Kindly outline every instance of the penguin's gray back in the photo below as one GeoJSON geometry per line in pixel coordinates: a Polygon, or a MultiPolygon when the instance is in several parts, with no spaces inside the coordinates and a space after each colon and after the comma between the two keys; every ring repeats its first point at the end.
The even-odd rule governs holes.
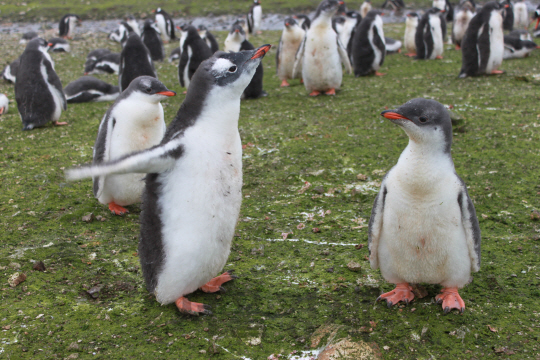
{"type": "Polygon", "coordinates": [[[11,83],[16,83],[17,72],[20,64],[20,57],[15,60],[5,67],[2,73],[2,78],[7,81],[11,83]]]}
{"type": "Polygon", "coordinates": [[[119,83],[120,91],[122,91],[128,87],[132,80],[140,76],[149,76],[157,78],[153,63],[149,52],[137,34],[131,33],[122,51],[121,55],[119,73],[119,83]]]}
{"type": "Polygon", "coordinates": [[[84,76],[70,83],[63,89],[68,103],[75,103],[95,101],[114,101],[119,95],[119,86],[114,86],[92,76],[84,76]]]}
{"type": "Polygon", "coordinates": [[[145,23],[141,37],[141,39],[149,51],[153,61],[162,61],[165,56],[163,44],[160,36],[154,27],[148,21],[145,23]]]}
{"type": "Polygon", "coordinates": [[[367,15],[358,25],[354,33],[354,37],[351,50],[351,55],[353,62],[355,76],[364,76],[372,73],[379,69],[384,62],[386,51],[385,39],[382,24],[382,19],[377,10],[371,10],[367,15]]]}

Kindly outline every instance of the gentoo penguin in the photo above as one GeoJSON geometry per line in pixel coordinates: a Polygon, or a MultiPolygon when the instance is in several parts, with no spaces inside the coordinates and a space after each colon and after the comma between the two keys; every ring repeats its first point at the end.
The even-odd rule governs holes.
{"type": "Polygon", "coordinates": [[[527,5],[524,0],[521,0],[516,2],[513,6],[514,20],[513,28],[516,29],[527,29],[529,24],[528,10],[527,5]]]}
{"type": "Polygon", "coordinates": [[[507,35],[507,36],[517,38],[523,40],[528,40],[532,41],[532,37],[530,33],[526,30],[514,30],[507,35]]]}
{"type": "Polygon", "coordinates": [[[452,25],[452,41],[455,45],[456,49],[457,50],[461,49],[461,43],[465,34],[465,33],[470,21],[474,15],[475,10],[470,2],[466,0],[457,11],[455,17],[454,21],[452,25]]]}
{"type": "Polygon", "coordinates": [[[2,78],[7,81],[14,84],[16,83],[16,79],[17,73],[20,63],[20,57],[15,60],[5,67],[2,73],[2,78]]]}
{"type": "Polygon", "coordinates": [[[181,49],[181,55],[179,67],[179,77],[180,85],[185,88],[189,88],[190,81],[193,75],[201,63],[212,56],[211,50],[204,40],[202,40],[198,33],[197,29],[193,25],[182,26],[182,30],[186,32],[185,41],[183,37],[183,46],[181,49]]]}
{"type": "Polygon", "coordinates": [[[355,31],[352,47],[351,54],[354,71],[356,77],[374,74],[378,76],[383,75],[377,71],[384,62],[386,51],[386,47],[383,26],[383,22],[381,16],[381,11],[377,10],[371,10],[362,20],[355,31]]]}
{"type": "Polygon", "coordinates": [[[81,20],[79,16],[74,14],[65,14],[61,19],[59,23],[59,36],[63,38],[67,38],[72,39],[73,37],[74,30],[76,25],[80,24],[81,20]]]}
{"type": "Polygon", "coordinates": [[[4,94],[0,94],[0,116],[7,113],[9,108],[9,101],[6,95],[4,94]]]}
{"type": "Polygon", "coordinates": [[[462,66],[459,77],[474,76],[485,74],[499,74],[503,72],[498,69],[503,60],[504,50],[504,38],[502,24],[503,20],[501,14],[504,8],[499,3],[492,1],[484,5],[471,20],[465,34],[462,43],[462,66]]]}
{"type": "Polygon", "coordinates": [[[395,11],[400,11],[405,8],[405,5],[403,0],[385,0],[381,7],[383,9],[388,5],[395,11]]]}
{"type": "Polygon", "coordinates": [[[125,17],[124,21],[130,26],[132,30],[140,36],[141,35],[141,31],[140,30],[139,25],[136,19],[133,15],[129,15],[125,17]]]}
{"type": "Polygon", "coordinates": [[[385,37],[385,41],[386,53],[387,55],[392,54],[399,53],[401,52],[402,42],[393,38],[385,37]]]}
{"type": "Polygon", "coordinates": [[[100,56],[96,60],[88,59],[85,64],[85,68],[84,75],[99,74],[119,74],[119,71],[121,55],[120,53],[112,53],[110,52],[100,56]]]}
{"type": "Polygon", "coordinates": [[[361,21],[363,17],[358,12],[354,11],[347,11],[344,15],[333,19],[338,21],[334,25],[334,30],[338,33],[341,43],[347,50],[350,60],[350,52],[349,52],[352,47],[352,41],[353,37],[357,24],[361,21]]]}
{"type": "Polygon", "coordinates": [[[190,301],[184,296],[200,288],[203,292],[215,292],[221,290],[221,285],[234,277],[228,272],[212,279],[225,265],[229,254],[242,199],[242,146],[238,128],[241,96],[270,45],[265,45],[255,50],[236,53],[217,52],[214,56],[202,63],[194,75],[185,99],[173,121],[169,126],[161,143],[153,148],[126,156],[121,160],[69,171],[65,174],[70,179],[105,176],[129,173],[147,173],[140,217],[141,228],[138,254],[147,288],[161,304],[175,303],[181,312],[197,315],[210,313],[207,306],[190,301]]]}
{"type": "Polygon", "coordinates": [[[371,0],[365,0],[360,7],[359,11],[362,18],[364,18],[366,17],[368,12],[372,10],[372,7],[371,0]]]}
{"type": "Polygon", "coordinates": [[[171,62],[176,61],[180,59],[181,53],[180,47],[177,47],[172,50],[168,59],[170,63],[171,62]]]}
{"type": "Polygon", "coordinates": [[[15,86],[15,97],[18,109],[23,125],[23,130],[28,130],[45,125],[47,122],[51,121],[56,125],[67,125],[67,123],[58,123],[62,110],[66,110],[67,105],[60,80],[54,69],[54,65],[48,53],[49,44],[43,38],[35,38],[28,43],[20,59],[20,69],[24,69],[24,71],[18,71],[15,86]]]}
{"type": "MultiPolygon", "coordinates": [[[[122,93],[108,110],[101,121],[93,153],[93,165],[98,165],[120,159],[129,154],[156,146],[162,141],[166,128],[161,101],[177,94],[168,89],[157,79],[147,76],[142,76],[133,80],[128,88],[122,93]]],[[[108,205],[111,212],[116,215],[122,215],[128,212],[125,206],[140,202],[144,186],[144,176],[140,174],[118,174],[93,177],[93,193],[100,203],[108,205]]]]}
{"type": "Polygon", "coordinates": [[[305,31],[299,25],[293,17],[285,19],[284,23],[284,27],[277,50],[276,59],[276,70],[278,78],[281,80],[281,87],[289,87],[288,79],[293,79],[293,70],[296,54],[301,43],[305,35],[305,31]]]}
{"type": "Polygon", "coordinates": [[[451,22],[453,21],[454,16],[454,12],[453,5],[448,1],[450,0],[433,0],[432,6],[433,8],[437,8],[441,10],[443,10],[446,21],[451,22]]]}
{"type": "Polygon", "coordinates": [[[260,0],[253,0],[253,5],[251,6],[247,16],[248,32],[253,35],[259,34],[261,33],[262,15],[262,8],[260,0]]]}
{"type": "Polygon", "coordinates": [[[174,23],[171,16],[167,12],[160,8],[151,11],[155,13],[155,21],[164,39],[164,42],[167,43],[171,40],[176,40],[175,32],[175,28],[174,23]]]}
{"type": "Polygon", "coordinates": [[[503,59],[522,58],[527,57],[535,49],[539,48],[536,43],[530,40],[522,40],[518,37],[508,36],[504,36],[504,52],[503,59]]]}
{"type": "Polygon", "coordinates": [[[56,52],[70,52],[71,50],[69,42],[63,38],[60,38],[56,37],[58,38],[53,38],[48,41],[50,45],[50,47],[49,51],[56,52]]]}
{"type": "Polygon", "coordinates": [[[416,59],[441,59],[444,49],[444,42],[443,27],[446,28],[446,23],[444,18],[440,16],[441,12],[440,8],[432,8],[425,13],[420,19],[415,36],[415,41],[417,52],[416,59]]]}
{"type": "Polygon", "coordinates": [[[165,57],[165,53],[162,40],[159,34],[160,31],[155,24],[151,19],[146,19],[144,23],[141,39],[149,51],[153,61],[162,61],[165,57]]]}
{"type": "MultiPolygon", "coordinates": [[[[225,42],[225,51],[229,51],[236,52],[240,51],[253,50],[254,46],[246,39],[246,34],[243,29],[238,23],[234,23],[225,42]]],[[[245,89],[241,99],[255,99],[268,95],[263,89],[263,80],[264,70],[261,62],[257,68],[249,84],[245,89]]]]}
{"type": "Polygon", "coordinates": [[[30,31],[23,34],[21,39],[19,42],[19,44],[25,44],[29,41],[37,37],[39,37],[38,36],[37,32],[31,31],[30,31]]]}
{"type": "Polygon", "coordinates": [[[212,54],[219,50],[219,45],[216,39],[212,33],[205,27],[207,26],[200,24],[197,28],[199,35],[207,44],[211,50],[212,54]]]}
{"type": "Polygon", "coordinates": [[[298,23],[300,27],[302,27],[303,30],[306,31],[310,28],[311,24],[311,20],[310,19],[307,15],[300,14],[298,15],[294,15],[293,17],[298,23]]]}
{"type": "Polygon", "coordinates": [[[126,22],[122,21],[117,29],[110,33],[108,37],[110,40],[115,41],[119,43],[124,47],[131,32],[135,32],[136,33],[132,27],[126,22]]]}
{"type": "Polygon", "coordinates": [[[384,111],[380,114],[402,128],[409,137],[409,144],[402,153],[397,163],[385,176],[373,206],[369,223],[368,241],[371,268],[380,268],[381,274],[386,281],[396,284],[396,289],[379,296],[377,300],[386,300],[388,308],[401,301],[407,304],[415,298],[410,284],[426,283],[443,285],[443,289],[436,299],[446,313],[453,309],[463,312],[466,307],[457,290],[471,281],[471,271],[477,272],[480,267],[480,252],[481,234],[474,206],[468,194],[466,185],[456,173],[451,155],[452,129],[450,115],[443,105],[433,100],[418,98],[409,101],[395,110],[384,111]]]}
{"type": "Polygon", "coordinates": [[[404,36],[404,46],[407,52],[405,55],[408,56],[416,56],[416,45],[415,40],[416,32],[419,21],[419,15],[415,12],[411,12],[406,15],[406,26],[404,36]]]}
{"type": "Polygon", "coordinates": [[[119,72],[119,86],[121,92],[125,90],[135,78],[145,75],[157,78],[157,74],[154,67],[149,51],[143,43],[140,37],[132,31],[121,53],[119,72]]]}
{"type": "Polygon", "coordinates": [[[334,95],[341,86],[343,73],[341,63],[343,63],[347,72],[351,73],[352,69],[347,52],[336,33],[332,28],[332,17],[336,14],[337,8],[345,2],[334,0],[323,0],[318,7],[310,28],[306,31],[306,35],[299,48],[295,62],[293,73],[294,77],[301,71],[305,87],[310,93],[310,97],[320,95],[322,91],[328,95],[334,95]]]}
{"type": "Polygon", "coordinates": [[[533,14],[532,19],[533,21],[536,20],[535,26],[533,32],[533,36],[536,37],[540,37],[540,29],[539,25],[540,21],[540,5],[538,5],[538,6],[533,14]]]}
{"type": "Polygon", "coordinates": [[[509,0],[505,0],[499,3],[504,7],[504,11],[502,12],[503,20],[503,30],[512,31],[514,26],[514,16],[513,5],[511,1],[509,0]]]}
{"type": "Polygon", "coordinates": [[[68,84],[64,89],[65,96],[68,103],[96,102],[107,101],[113,101],[120,95],[119,87],[111,85],[103,81],[91,76],[84,76],[68,84]]]}
{"type": "Polygon", "coordinates": [[[89,60],[96,60],[104,55],[111,53],[112,52],[108,49],[104,48],[99,48],[89,52],[86,59],[89,60]]]}

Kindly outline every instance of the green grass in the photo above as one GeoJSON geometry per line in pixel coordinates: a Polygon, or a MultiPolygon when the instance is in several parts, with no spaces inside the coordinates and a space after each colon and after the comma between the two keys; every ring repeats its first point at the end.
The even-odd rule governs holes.
{"type": "MultiPolygon", "coordinates": [[[[274,66],[275,47],[264,61],[266,98],[242,103],[240,130],[244,151],[244,200],[227,269],[235,269],[239,279],[226,284],[227,294],[192,293],[188,299],[212,305],[213,315],[197,317],[182,316],[174,306],[161,306],[146,291],[136,255],[140,207],[131,205],[129,216],[115,217],[92,196],[91,181],[65,182],[62,169],[90,162],[98,125],[109,104],[101,103],[70,105],[60,120],[69,122],[69,127],[47,127],[23,133],[14,102],[8,114],[0,117],[0,234],[0,353],[7,359],[51,359],[76,354],[82,359],[162,359],[233,359],[243,356],[258,360],[311,348],[313,333],[323,325],[341,326],[336,339],[345,337],[371,344],[386,359],[491,359],[495,358],[536,359],[540,356],[539,222],[531,220],[530,213],[540,207],[539,167],[540,108],[538,83],[532,75],[540,73],[540,56],[536,53],[527,59],[503,62],[504,76],[457,79],[461,63],[460,53],[447,47],[443,61],[416,61],[400,55],[389,55],[381,71],[387,76],[359,78],[345,76],[342,90],[334,97],[309,98],[305,89],[294,80],[292,87],[280,89],[274,66]],[[428,297],[390,309],[374,302],[378,295],[393,288],[367,262],[367,226],[373,201],[383,174],[394,165],[408,141],[404,132],[379,115],[382,110],[396,107],[414,97],[429,97],[454,107],[454,112],[466,120],[455,131],[452,152],[458,174],[467,182],[482,228],[482,269],[461,293],[467,307],[463,316],[454,312],[445,316],[433,299],[441,287],[427,285],[428,297]],[[6,279],[16,272],[12,263],[19,263],[28,280],[10,289],[6,279]],[[81,218],[91,212],[106,219],[85,224],[81,218]],[[33,261],[45,262],[47,272],[32,271],[33,261]],[[350,271],[346,266],[351,260],[362,264],[361,272],[350,271]],[[103,287],[95,300],[86,291],[96,285],[103,287]],[[292,232],[289,237],[300,241],[268,241],[292,232]],[[303,193],[298,193],[307,180],[312,186],[303,193]],[[359,172],[368,176],[367,182],[356,179],[359,172]],[[247,344],[253,338],[260,338],[260,345],[247,344]],[[303,213],[314,213],[312,222],[303,213]]],[[[72,43],[72,54],[52,54],[63,85],[81,76],[84,57],[89,50],[103,46],[120,51],[101,35],[72,43]]],[[[180,94],[163,103],[168,123],[183,100],[173,64],[157,64],[160,80],[180,94]]],[[[2,35],[4,62],[9,62],[21,52],[17,36],[2,35]]],[[[267,32],[253,44],[278,43],[279,32],[267,32]]],[[[387,35],[401,38],[403,25],[386,25],[387,35]]],[[[1,82],[0,90],[13,99],[13,86],[1,82]]],[[[113,84],[116,76],[100,76],[113,84]]],[[[218,33],[220,44],[226,34],[218,33]]]]}

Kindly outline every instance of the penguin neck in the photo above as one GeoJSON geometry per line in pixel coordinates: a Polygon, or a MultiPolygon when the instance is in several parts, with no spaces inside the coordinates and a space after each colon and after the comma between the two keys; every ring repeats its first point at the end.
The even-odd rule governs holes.
{"type": "Polygon", "coordinates": [[[210,91],[207,96],[203,109],[199,117],[197,118],[195,126],[203,126],[209,132],[230,136],[238,133],[238,123],[240,111],[240,94],[236,93],[235,89],[228,90],[220,88],[217,88],[210,91]]]}
{"type": "Polygon", "coordinates": [[[313,20],[310,28],[325,27],[331,27],[332,25],[332,15],[325,12],[322,12],[313,20]]]}

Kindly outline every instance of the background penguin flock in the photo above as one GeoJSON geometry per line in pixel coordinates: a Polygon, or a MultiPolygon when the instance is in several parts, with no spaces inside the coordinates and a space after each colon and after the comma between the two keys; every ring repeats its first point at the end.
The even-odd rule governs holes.
{"type": "MultiPolygon", "coordinates": [[[[117,216],[129,212],[125,207],[145,199],[141,216],[141,263],[148,290],[163,304],[175,302],[179,310],[190,314],[209,313],[207,306],[189,301],[184,296],[198,289],[208,292],[219,291],[222,284],[235,278],[229,272],[213,278],[225,266],[241,204],[242,165],[240,136],[238,132],[240,100],[264,98],[262,60],[271,45],[256,47],[248,40],[248,33],[254,40],[262,30],[262,4],[255,0],[247,16],[247,34],[241,20],[233,23],[221,52],[213,34],[205,27],[186,23],[177,27],[169,14],[160,8],[155,10],[155,19],[146,19],[141,30],[133,17],[126,18],[108,38],[123,45],[121,53],[114,53],[107,49],[97,49],[89,53],[84,64],[84,76],[63,88],[48,51],[69,52],[75,28],[81,21],[77,15],[69,14],[60,19],[59,36],[48,41],[29,33],[23,36],[24,52],[4,69],[2,78],[15,84],[15,98],[25,131],[48,124],[67,125],[59,121],[69,102],[114,101],[98,126],[93,165],[67,172],[71,179],[93,177],[94,196],[117,216]],[[159,81],[154,63],[166,59],[163,43],[180,42],[168,60],[179,60],[178,81],[186,90],[187,96],[172,124],[166,130],[161,101],[176,94],[159,81]],[[214,176],[225,176],[228,199],[222,200],[223,194],[204,194],[198,186],[207,180],[196,171],[198,166],[208,166],[214,176]],[[206,199],[212,206],[201,204],[186,206],[181,212],[217,216],[217,220],[197,224],[197,218],[182,222],[173,206],[187,198],[193,205],[197,197],[206,199]],[[225,155],[206,158],[199,139],[207,139],[226,148],[225,155]],[[118,86],[109,84],[88,75],[101,73],[118,74],[118,86]],[[207,237],[206,248],[192,245],[200,234],[207,237]],[[176,267],[178,262],[189,263],[180,277],[176,267]],[[192,236],[180,241],[175,236],[180,231],[192,236]],[[223,124],[205,122],[223,115],[223,124]]],[[[372,210],[369,228],[370,261],[396,289],[380,296],[390,305],[414,300],[409,283],[422,282],[444,285],[442,292],[437,298],[446,313],[454,308],[462,313],[466,307],[457,290],[467,284],[471,273],[480,267],[480,231],[477,217],[465,184],[455,172],[450,150],[452,133],[449,114],[439,102],[423,99],[414,99],[395,110],[384,111],[382,115],[402,127],[411,140],[399,161],[384,179],[372,210]],[[448,200],[439,218],[434,219],[426,199],[428,191],[448,200]],[[411,223],[412,214],[425,218],[421,231],[409,225],[402,229],[398,219],[411,223]],[[434,173],[430,189],[422,175],[409,177],[407,171],[419,166],[418,174],[434,173]],[[440,218],[458,219],[458,230],[439,225],[440,218]],[[407,255],[399,237],[422,250],[407,255]],[[447,268],[436,267],[440,258],[452,258],[447,268]],[[409,193],[415,199],[405,206],[402,197],[409,193]],[[453,245],[449,248],[439,242],[445,239],[453,245]],[[445,234],[435,240],[432,234],[445,234]]],[[[384,36],[383,12],[367,1],[357,10],[347,10],[342,0],[322,0],[313,18],[297,14],[286,18],[276,54],[277,74],[283,87],[290,86],[289,80],[300,79],[310,96],[335,95],[341,89],[344,72],[358,76],[378,75],[387,54],[398,52],[403,44],[407,53],[419,60],[442,59],[448,21],[453,22],[451,40],[462,52],[462,65],[459,77],[499,74],[503,59],[525,57],[537,48],[527,30],[529,20],[526,6],[522,1],[515,4],[488,2],[481,7],[468,0],[455,7],[448,1],[434,0],[433,7],[423,12],[408,12],[403,42],[384,36]],[[514,31],[504,35],[504,29],[514,31]]],[[[0,98],[0,116],[8,111],[8,99],[2,94],[0,98]]],[[[386,2],[399,11],[406,7],[402,1],[395,0],[386,2]]],[[[537,8],[534,36],[539,33],[540,12],[537,8]]]]}

